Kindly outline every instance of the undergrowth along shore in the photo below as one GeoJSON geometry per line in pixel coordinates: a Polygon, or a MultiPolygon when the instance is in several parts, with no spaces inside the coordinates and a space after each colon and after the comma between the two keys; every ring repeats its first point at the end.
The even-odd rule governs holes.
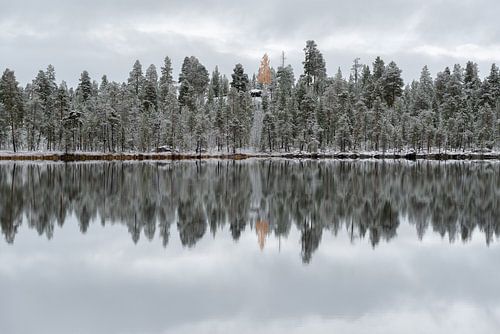
{"type": "Polygon", "coordinates": [[[293,153],[231,153],[209,154],[204,153],[200,154],[192,153],[6,153],[0,154],[0,160],[5,161],[60,161],[64,162],[83,161],[125,161],[158,160],[174,160],[219,159],[240,160],[252,158],[274,158],[297,159],[394,159],[419,160],[500,160],[500,152],[490,153],[458,152],[424,153],[379,153],[381,152],[371,153],[367,152],[359,153],[340,152],[336,153],[300,153],[297,152],[293,153]]]}

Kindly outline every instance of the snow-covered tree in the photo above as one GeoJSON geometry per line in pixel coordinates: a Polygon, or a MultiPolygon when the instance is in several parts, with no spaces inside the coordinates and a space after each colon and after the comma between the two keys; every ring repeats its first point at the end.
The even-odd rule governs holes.
{"type": "Polygon", "coordinates": [[[3,121],[2,123],[6,124],[10,131],[11,142],[13,151],[16,152],[20,145],[19,141],[20,132],[23,120],[24,112],[24,106],[22,98],[22,94],[15,76],[14,71],[7,69],[3,72],[0,82],[0,102],[1,106],[0,110],[2,114],[0,117],[3,121]]]}
{"type": "Polygon", "coordinates": [[[303,62],[305,83],[308,87],[313,87],[313,91],[317,94],[322,93],[324,86],[324,82],[326,78],[326,65],[322,54],[319,50],[316,43],[312,40],[308,40],[304,49],[305,58],[303,62]]]}

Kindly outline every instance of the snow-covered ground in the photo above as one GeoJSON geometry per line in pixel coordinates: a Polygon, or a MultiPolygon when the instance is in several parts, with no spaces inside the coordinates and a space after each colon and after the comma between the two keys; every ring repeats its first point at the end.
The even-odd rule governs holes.
{"type": "Polygon", "coordinates": [[[256,158],[280,158],[299,159],[303,158],[346,159],[417,159],[442,160],[500,160],[500,151],[482,152],[484,153],[469,151],[461,152],[447,151],[415,152],[411,150],[404,150],[400,152],[388,151],[361,151],[341,152],[333,150],[320,150],[316,153],[312,153],[298,150],[294,150],[287,152],[282,151],[272,152],[260,152],[249,149],[244,149],[238,150],[233,154],[232,150],[223,150],[211,149],[202,153],[198,153],[194,151],[189,151],[176,153],[132,152],[90,152],[80,151],[67,153],[60,151],[24,151],[20,152],[6,151],[0,151],[0,160],[61,160],[65,161],[82,160],[147,160],[196,159],[229,158],[233,159],[256,158]]]}

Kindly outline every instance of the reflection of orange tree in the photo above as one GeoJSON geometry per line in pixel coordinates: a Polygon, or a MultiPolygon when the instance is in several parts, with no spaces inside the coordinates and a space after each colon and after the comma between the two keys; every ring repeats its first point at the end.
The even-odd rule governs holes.
{"type": "Polygon", "coordinates": [[[266,221],[258,220],[255,225],[256,233],[257,231],[258,241],[261,250],[263,250],[263,249],[265,245],[265,241],[266,237],[269,232],[269,223],[266,221]]]}

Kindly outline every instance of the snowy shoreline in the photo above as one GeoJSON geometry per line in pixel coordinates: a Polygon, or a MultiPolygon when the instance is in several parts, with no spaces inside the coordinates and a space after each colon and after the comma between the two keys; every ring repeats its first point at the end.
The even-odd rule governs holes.
{"type": "Polygon", "coordinates": [[[153,160],[193,160],[220,159],[239,160],[255,158],[310,159],[344,159],[348,160],[367,159],[392,159],[417,160],[500,160],[500,152],[489,152],[485,153],[471,152],[449,152],[415,153],[411,152],[407,153],[379,152],[320,152],[316,153],[300,152],[291,152],[283,153],[279,152],[271,153],[244,152],[240,153],[230,153],[214,152],[198,154],[193,152],[181,153],[115,153],[81,152],[70,153],[58,152],[0,152],[0,160],[5,161],[60,161],[64,162],[81,161],[130,161],[153,160]]]}

